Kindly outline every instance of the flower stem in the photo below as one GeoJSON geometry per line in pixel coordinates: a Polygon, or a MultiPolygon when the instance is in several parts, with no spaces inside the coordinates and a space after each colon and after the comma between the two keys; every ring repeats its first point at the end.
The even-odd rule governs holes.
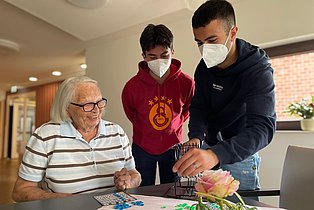
{"type": "MultiPolygon", "coordinates": [[[[215,195],[208,194],[200,192],[196,192],[196,195],[199,197],[198,202],[201,209],[203,208],[207,209],[207,206],[202,203],[203,202],[202,197],[204,197],[219,204],[220,208],[223,210],[223,204],[225,204],[228,208],[233,209],[237,206],[233,203],[223,198],[215,196],[215,195]]],[[[235,193],[237,197],[240,201],[243,206],[245,206],[245,204],[241,196],[236,192],[235,193]]]]}
{"type": "Polygon", "coordinates": [[[245,204],[241,196],[236,192],[235,193],[235,194],[242,204],[245,205],[245,204]]]}
{"type": "Polygon", "coordinates": [[[221,200],[219,201],[218,202],[218,203],[220,207],[221,210],[225,209],[223,207],[223,201],[221,200]]]}

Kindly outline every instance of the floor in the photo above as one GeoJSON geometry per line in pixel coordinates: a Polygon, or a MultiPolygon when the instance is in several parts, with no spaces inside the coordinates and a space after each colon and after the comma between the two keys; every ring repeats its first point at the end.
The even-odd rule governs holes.
{"type": "Polygon", "coordinates": [[[16,160],[12,160],[0,159],[0,204],[6,204],[15,202],[11,199],[11,193],[13,189],[15,181],[16,181],[18,168],[19,168],[20,161],[17,158],[16,160]]]}

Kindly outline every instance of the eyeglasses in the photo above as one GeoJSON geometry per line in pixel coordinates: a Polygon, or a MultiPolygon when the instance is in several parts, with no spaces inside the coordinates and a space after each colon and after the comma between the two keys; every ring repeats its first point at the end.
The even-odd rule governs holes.
{"type": "Polygon", "coordinates": [[[107,104],[107,99],[105,98],[103,98],[99,101],[94,103],[92,102],[87,103],[83,104],[72,103],[72,101],[70,104],[80,107],[82,107],[85,113],[86,112],[92,112],[90,111],[94,110],[95,106],[98,105],[96,106],[100,109],[104,108],[107,104]]]}

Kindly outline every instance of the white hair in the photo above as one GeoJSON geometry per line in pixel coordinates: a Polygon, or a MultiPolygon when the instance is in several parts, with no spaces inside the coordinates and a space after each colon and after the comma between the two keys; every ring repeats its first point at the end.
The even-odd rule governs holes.
{"type": "Polygon", "coordinates": [[[50,120],[53,122],[59,123],[66,122],[70,122],[72,121],[68,115],[67,111],[68,107],[73,99],[74,95],[75,95],[76,87],[78,84],[87,83],[91,83],[98,85],[97,81],[94,80],[86,76],[80,76],[76,77],[73,77],[69,78],[62,82],[62,83],[59,87],[52,104],[50,114],[50,120]]]}

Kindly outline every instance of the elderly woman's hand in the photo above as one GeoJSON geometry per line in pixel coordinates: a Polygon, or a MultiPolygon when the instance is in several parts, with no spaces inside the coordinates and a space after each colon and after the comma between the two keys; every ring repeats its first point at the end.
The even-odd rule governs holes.
{"type": "Polygon", "coordinates": [[[119,190],[124,190],[131,187],[131,176],[127,169],[126,168],[122,168],[120,171],[116,171],[114,175],[114,179],[115,187],[119,190]]]}

